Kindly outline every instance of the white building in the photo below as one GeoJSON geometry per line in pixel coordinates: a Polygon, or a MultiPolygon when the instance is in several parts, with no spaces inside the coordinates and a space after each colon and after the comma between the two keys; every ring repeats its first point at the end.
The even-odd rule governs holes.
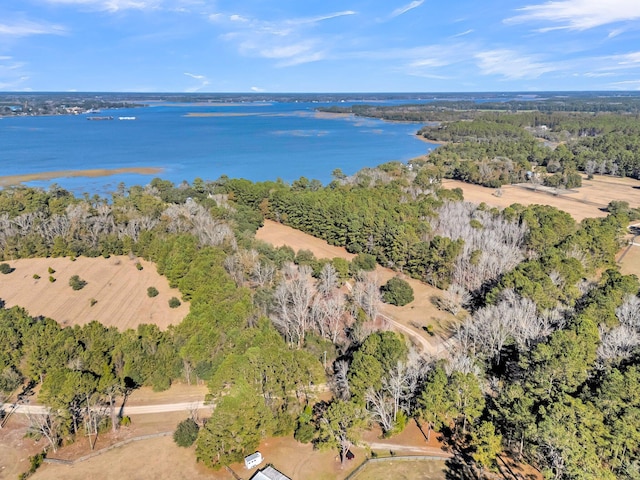
{"type": "Polygon", "coordinates": [[[268,466],[263,469],[257,472],[250,480],[290,480],[289,478],[271,466],[268,466]]]}
{"type": "Polygon", "coordinates": [[[244,459],[245,463],[245,467],[248,469],[252,469],[256,467],[262,463],[263,462],[263,458],[260,452],[255,452],[255,453],[248,456],[244,459]]]}

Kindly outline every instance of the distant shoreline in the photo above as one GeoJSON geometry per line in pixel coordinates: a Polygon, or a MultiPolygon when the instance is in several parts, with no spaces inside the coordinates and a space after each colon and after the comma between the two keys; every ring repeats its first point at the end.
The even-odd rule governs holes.
{"type": "Polygon", "coordinates": [[[123,174],[130,174],[151,175],[161,173],[165,169],[158,167],[132,167],[128,168],[106,169],[64,170],[33,173],[4,176],[0,176],[0,187],[16,185],[27,182],[42,180],[49,180],[57,178],[82,177],[100,177],[123,174]]]}

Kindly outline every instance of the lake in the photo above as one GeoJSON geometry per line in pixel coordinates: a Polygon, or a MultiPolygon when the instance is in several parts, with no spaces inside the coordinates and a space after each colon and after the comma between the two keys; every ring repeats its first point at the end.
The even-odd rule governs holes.
{"type": "Polygon", "coordinates": [[[205,180],[214,180],[222,175],[246,178],[254,181],[282,179],[290,182],[302,176],[328,183],[335,168],[341,168],[345,174],[352,174],[364,167],[373,166],[393,160],[405,161],[426,153],[436,147],[418,139],[415,134],[421,124],[386,122],[374,119],[316,114],[315,108],[331,104],[250,102],[237,104],[159,104],[147,107],[106,111],[91,115],[36,117],[8,117],[0,119],[0,176],[63,170],[106,169],[141,167],[160,167],[164,171],[157,175],[124,174],[93,178],[57,178],[50,181],[28,182],[33,186],[47,187],[53,182],[78,194],[83,192],[105,194],[114,190],[120,181],[130,185],[147,184],[155,175],[178,184],[199,177],[205,180]],[[87,116],[113,116],[114,120],[88,121],[87,116]],[[135,117],[135,120],[119,120],[118,117],[135,117]]]}

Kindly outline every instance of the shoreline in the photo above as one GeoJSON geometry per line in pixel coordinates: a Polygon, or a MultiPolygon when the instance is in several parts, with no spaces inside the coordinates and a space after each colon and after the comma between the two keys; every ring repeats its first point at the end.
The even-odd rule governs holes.
{"type": "Polygon", "coordinates": [[[445,141],[436,141],[425,138],[424,136],[417,133],[416,132],[416,137],[420,140],[424,142],[429,144],[441,146],[446,144],[449,142],[445,141]]]}
{"type": "Polygon", "coordinates": [[[85,177],[92,178],[123,174],[131,174],[150,175],[162,173],[165,168],[155,167],[128,167],[126,168],[108,169],[104,168],[98,169],[70,170],[51,171],[14,175],[0,176],[0,187],[18,185],[27,182],[43,180],[50,180],[58,178],[85,177]]]}

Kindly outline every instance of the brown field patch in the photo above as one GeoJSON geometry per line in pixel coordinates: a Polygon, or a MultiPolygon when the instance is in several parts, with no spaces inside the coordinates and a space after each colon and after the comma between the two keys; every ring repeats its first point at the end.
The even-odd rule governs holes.
{"type": "Polygon", "coordinates": [[[224,471],[213,473],[201,464],[196,463],[194,448],[181,448],[175,445],[171,436],[138,441],[112,450],[101,455],[71,466],[52,464],[44,464],[31,478],[35,480],[55,480],[63,478],[67,480],[82,480],[91,479],[112,480],[130,479],[147,480],[165,479],[170,480],[187,479],[200,480],[209,479],[232,480],[232,476],[224,471]]]}
{"type": "Polygon", "coordinates": [[[624,255],[619,262],[620,272],[625,275],[634,274],[640,278],[640,246],[632,246],[626,247],[622,251],[624,255]]]}
{"type": "Polygon", "coordinates": [[[495,189],[453,180],[443,180],[443,186],[448,189],[459,188],[463,190],[465,200],[474,203],[484,203],[488,205],[503,208],[515,203],[519,203],[525,205],[540,204],[552,206],[567,212],[578,222],[585,218],[606,216],[605,208],[611,200],[627,201],[631,207],[640,207],[640,181],[634,179],[613,177],[596,175],[592,180],[588,180],[583,175],[583,186],[575,190],[575,193],[568,193],[560,195],[554,195],[540,191],[529,190],[512,185],[506,185],[502,187],[502,197],[495,197],[495,189]]]}
{"type": "MultiPolygon", "coordinates": [[[[393,277],[399,275],[411,285],[414,291],[414,301],[403,307],[383,304],[381,312],[404,326],[406,330],[425,339],[431,346],[430,353],[437,354],[440,343],[439,337],[448,337],[450,332],[450,326],[457,321],[455,317],[448,313],[437,309],[431,301],[432,297],[443,294],[441,290],[409,277],[400,274],[390,269],[377,266],[376,274],[381,285],[393,277]],[[428,325],[433,325],[436,336],[432,337],[422,329],[428,325]]],[[[297,251],[305,249],[312,251],[317,258],[332,258],[336,257],[352,260],[355,255],[349,253],[342,247],[331,246],[327,242],[295,229],[266,219],[264,226],[257,231],[256,238],[272,244],[277,247],[287,245],[297,251]]]]}
{"type": "Polygon", "coordinates": [[[132,259],[126,256],[115,256],[107,259],[79,257],[74,262],[69,258],[46,258],[11,260],[7,262],[15,269],[12,273],[0,276],[0,297],[7,307],[18,305],[27,309],[30,315],[50,317],[62,325],[84,325],[95,319],[106,326],[114,326],[120,329],[134,328],[143,323],[157,324],[161,329],[180,323],[190,310],[187,302],[174,309],[169,308],[168,301],[173,296],[180,298],[179,290],[170,288],[166,278],[158,274],[155,265],[142,259],[132,259]],[[82,289],[75,292],[69,285],[69,277],[76,275],[89,283],[82,289]],[[157,288],[159,295],[153,298],[148,298],[147,289],[150,285],[157,288]],[[49,266],[56,271],[52,275],[56,280],[53,284],[49,280],[49,266]],[[143,267],[142,271],[135,268],[138,261],[143,267]],[[41,279],[33,279],[34,274],[40,275],[41,279]],[[91,299],[98,301],[91,307],[91,299]]]}
{"type": "Polygon", "coordinates": [[[445,461],[414,460],[396,459],[389,458],[383,460],[381,459],[374,462],[370,462],[359,472],[354,476],[354,480],[377,480],[383,478],[389,480],[445,480],[446,476],[446,470],[445,461]]]}

